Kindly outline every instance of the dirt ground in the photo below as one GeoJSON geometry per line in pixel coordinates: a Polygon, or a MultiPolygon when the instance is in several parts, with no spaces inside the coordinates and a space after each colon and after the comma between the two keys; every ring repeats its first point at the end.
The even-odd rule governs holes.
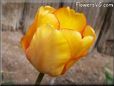
{"type": "MultiPolygon", "coordinates": [[[[17,84],[34,84],[36,79],[38,75],[38,71],[32,66],[26,58],[24,53],[22,49],[21,48],[20,44],[20,40],[22,36],[22,33],[19,31],[12,31],[14,32],[8,31],[3,31],[2,34],[2,69],[3,79],[2,83],[17,84]]],[[[96,49],[95,49],[85,58],[84,58],[79,61],[73,66],[62,76],[54,78],[47,75],[45,75],[41,84],[104,84],[105,82],[104,68],[107,64],[110,70],[113,70],[113,57],[111,56],[101,54],[96,51],[96,49]]]]}

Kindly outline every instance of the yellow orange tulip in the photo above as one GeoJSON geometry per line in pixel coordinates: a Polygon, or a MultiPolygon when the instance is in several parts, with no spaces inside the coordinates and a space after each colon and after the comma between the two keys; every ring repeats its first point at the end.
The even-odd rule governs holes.
{"type": "Polygon", "coordinates": [[[57,9],[54,8],[49,6],[41,6],[36,14],[35,18],[32,24],[29,28],[27,32],[23,38],[21,39],[21,43],[24,50],[28,59],[36,69],[40,71],[41,73],[45,73],[50,75],[53,76],[57,76],[65,73],[74,63],[87,54],[89,49],[92,45],[94,42],[96,37],[95,33],[93,29],[90,25],[87,24],[85,15],[82,13],[75,12],[74,10],[69,8],[70,7],[64,7],[57,9]]]}

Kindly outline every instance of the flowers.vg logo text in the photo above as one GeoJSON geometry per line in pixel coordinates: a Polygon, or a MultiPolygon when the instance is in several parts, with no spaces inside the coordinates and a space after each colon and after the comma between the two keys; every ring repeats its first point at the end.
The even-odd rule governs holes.
{"type": "Polygon", "coordinates": [[[113,7],[114,4],[112,3],[104,3],[100,2],[94,3],[86,3],[76,2],[76,6],[83,7],[113,7]]]}

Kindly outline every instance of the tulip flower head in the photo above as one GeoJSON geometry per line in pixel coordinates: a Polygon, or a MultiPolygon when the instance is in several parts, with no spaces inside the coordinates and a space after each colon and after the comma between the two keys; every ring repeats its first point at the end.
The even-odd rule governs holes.
{"type": "Polygon", "coordinates": [[[57,9],[54,8],[49,6],[41,6],[37,12],[35,18],[33,22],[24,36],[21,40],[21,43],[24,50],[26,54],[27,58],[32,64],[36,69],[42,73],[44,73],[48,74],[52,76],[57,76],[63,74],[77,61],[88,53],[88,51],[94,42],[96,38],[96,35],[92,27],[89,25],[87,23],[85,15],[82,13],[75,12],[74,10],[69,8],[70,7],[64,7],[57,9]]]}

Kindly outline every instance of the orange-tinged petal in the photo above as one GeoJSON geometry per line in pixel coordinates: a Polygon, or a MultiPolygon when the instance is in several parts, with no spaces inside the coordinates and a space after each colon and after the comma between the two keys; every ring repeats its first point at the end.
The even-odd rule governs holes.
{"type": "Polygon", "coordinates": [[[78,54],[77,56],[76,54],[76,58],[79,57],[81,57],[85,55],[90,47],[91,47],[94,41],[94,37],[90,36],[85,36],[81,41],[81,48],[80,46],[81,50],[78,54]]]}
{"type": "Polygon", "coordinates": [[[55,11],[55,9],[49,6],[42,6],[42,8],[41,6],[36,14],[35,19],[32,24],[29,28],[25,35],[21,40],[22,47],[23,47],[25,51],[28,47],[32,39],[32,38],[38,27],[44,24],[48,24],[52,26],[57,29],[58,27],[59,29],[59,23],[55,15],[51,13],[55,11]]]}
{"type": "Polygon", "coordinates": [[[76,51],[79,53],[75,53],[74,57],[72,58],[70,58],[72,59],[67,62],[63,71],[63,73],[71,67],[74,63],[87,54],[88,50],[91,46],[94,40],[95,39],[91,36],[88,36],[84,37],[82,40],[81,38],[81,42],[80,45],[77,46],[80,46],[78,50],[80,51],[76,51]]]}
{"type": "Polygon", "coordinates": [[[54,13],[57,17],[60,23],[60,28],[62,29],[63,28],[75,30],[80,32],[83,31],[84,27],[85,29],[86,23],[86,18],[84,14],[82,13],[78,13],[68,7],[62,7],[64,8],[57,9],[54,13]]]}
{"type": "Polygon", "coordinates": [[[30,45],[28,49],[27,50],[27,54],[28,58],[30,61],[40,72],[47,73],[50,75],[55,76],[60,75],[63,69],[65,63],[69,60],[71,55],[70,56],[70,51],[69,46],[66,40],[62,34],[59,30],[54,29],[48,25],[44,25],[40,27],[39,27],[37,31],[34,35],[30,45]]]}
{"type": "Polygon", "coordinates": [[[96,36],[94,29],[89,25],[87,25],[83,33],[83,37],[88,36],[93,36],[95,40],[96,36]]]}
{"type": "Polygon", "coordinates": [[[69,60],[65,65],[63,70],[61,74],[64,74],[73,64],[77,61],[73,59],[74,60],[69,60]]]}
{"type": "Polygon", "coordinates": [[[22,46],[24,49],[25,50],[28,48],[34,34],[36,30],[37,26],[37,24],[36,24],[38,20],[36,18],[33,23],[29,28],[25,35],[25,36],[22,37],[21,42],[22,46]]]}
{"type": "Polygon", "coordinates": [[[56,11],[55,10],[55,9],[49,6],[42,6],[42,8],[41,6],[39,10],[38,21],[38,26],[40,26],[44,24],[48,24],[57,29],[59,29],[59,22],[57,18],[52,12],[56,11]]]}
{"type": "Polygon", "coordinates": [[[87,31],[87,27],[84,33],[84,38],[82,38],[80,33],[75,31],[69,30],[65,30],[61,31],[63,32],[63,34],[67,40],[71,48],[71,53],[72,55],[70,59],[65,65],[63,70],[62,73],[66,73],[64,72],[69,69],[74,63],[87,54],[88,50],[91,46],[94,40],[94,38],[93,34],[90,34],[88,30],[87,31]]]}

